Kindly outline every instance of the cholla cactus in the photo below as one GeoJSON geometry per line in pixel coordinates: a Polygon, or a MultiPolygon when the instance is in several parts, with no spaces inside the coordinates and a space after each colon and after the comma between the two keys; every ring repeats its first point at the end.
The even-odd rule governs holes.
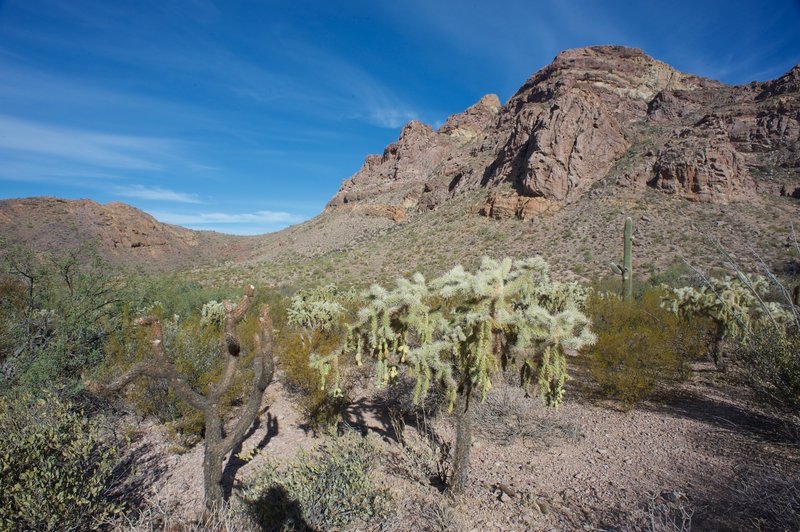
{"type": "Polygon", "coordinates": [[[337,319],[344,312],[344,307],[336,300],[340,293],[335,285],[331,284],[311,290],[298,291],[292,298],[288,313],[288,324],[307,329],[329,330],[333,327],[337,319]]]}
{"type": "Polygon", "coordinates": [[[722,361],[720,347],[723,340],[744,338],[750,333],[754,325],[771,323],[776,325],[789,322],[792,316],[776,303],[763,301],[769,289],[769,282],[761,276],[749,276],[740,272],[736,277],[710,278],[702,288],[684,287],[671,290],[671,295],[664,299],[664,306],[682,318],[689,319],[696,317],[709,318],[715,326],[712,354],[716,366],[722,367],[722,361]]]}
{"type": "MultiPolygon", "coordinates": [[[[465,488],[470,442],[468,409],[470,399],[475,391],[484,399],[492,385],[492,378],[500,367],[515,365],[520,368],[523,386],[527,386],[535,379],[548,405],[557,406],[563,398],[563,385],[567,377],[565,355],[593,343],[595,339],[589,328],[589,321],[582,311],[587,292],[575,283],[560,283],[551,280],[546,262],[539,257],[515,261],[484,258],[477,272],[471,273],[458,266],[442,276],[429,282],[419,273],[409,279],[398,279],[395,288],[389,290],[374,284],[364,295],[368,302],[360,312],[342,354],[354,352],[359,365],[365,355],[377,362],[376,378],[379,385],[390,384],[397,378],[399,366],[404,365],[416,380],[414,399],[419,402],[426,396],[432,384],[439,383],[445,391],[449,409],[455,411],[458,426],[453,477],[450,488],[457,493],[465,488]]],[[[313,357],[312,362],[324,379],[333,373],[335,382],[340,352],[324,357],[313,357]]]]}
{"type": "Polygon", "coordinates": [[[201,319],[200,324],[204,326],[211,325],[220,325],[224,322],[225,316],[225,310],[222,302],[217,302],[215,299],[204,304],[201,310],[201,319]]]}

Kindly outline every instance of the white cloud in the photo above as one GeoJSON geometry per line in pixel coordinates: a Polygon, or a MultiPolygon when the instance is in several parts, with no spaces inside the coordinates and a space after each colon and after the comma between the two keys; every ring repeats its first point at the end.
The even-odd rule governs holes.
{"type": "Polygon", "coordinates": [[[157,186],[151,187],[140,185],[117,186],[115,190],[118,195],[129,198],[162,201],[169,201],[185,203],[203,203],[196,194],[192,194],[174,191],[157,186]]]}
{"type": "Polygon", "coordinates": [[[302,221],[302,217],[287,212],[263,210],[250,213],[234,213],[234,214],[218,212],[204,213],[188,213],[190,214],[151,211],[152,215],[162,222],[183,225],[226,224],[250,224],[255,223],[276,224],[274,223],[287,224],[296,223],[302,221]]]}
{"type": "Polygon", "coordinates": [[[56,126],[0,115],[0,149],[16,152],[31,153],[106,167],[142,170],[158,170],[162,167],[151,160],[153,155],[158,154],[169,141],[160,139],[110,134],[56,126]]]}

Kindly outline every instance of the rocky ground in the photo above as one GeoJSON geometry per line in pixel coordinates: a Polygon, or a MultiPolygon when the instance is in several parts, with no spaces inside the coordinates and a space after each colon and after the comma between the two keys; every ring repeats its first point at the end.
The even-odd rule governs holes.
{"type": "MultiPolygon", "coordinates": [[[[378,484],[387,487],[395,503],[395,512],[381,524],[362,525],[361,529],[402,530],[681,530],[690,525],[694,530],[775,530],[790,503],[796,504],[800,485],[800,442],[796,420],[764,409],[749,399],[748,394],[706,363],[696,365],[693,379],[629,410],[595,399],[590,388],[580,385],[581,377],[569,387],[566,403],[558,410],[547,410],[535,399],[525,399],[519,389],[500,384],[476,413],[470,485],[464,496],[453,501],[441,493],[441,485],[414,474],[414,467],[431,458],[435,445],[418,432],[412,418],[405,427],[405,447],[398,443],[397,426],[385,415],[386,400],[396,404],[397,394],[374,391],[358,399],[349,417],[351,425],[368,428],[379,449],[378,484]]],[[[140,436],[135,453],[137,467],[149,484],[144,490],[149,501],[189,518],[200,511],[202,499],[202,445],[177,455],[175,444],[147,422],[134,429],[140,436]]],[[[243,443],[243,450],[262,449],[249,463],[234,459],[228,467],[236,486],[254,476],[271,459],[283,464],[301,448],[310,448],[318,441],[305,428],[289,394],[280,382],[269,388],[263,424],[243,443]]],[[[437,435],[447,440],[453,436],[449,417],[440,414],[430,422],[437,435]]],[[[798,523],[788,521],[787,530],[798,523]]]]}

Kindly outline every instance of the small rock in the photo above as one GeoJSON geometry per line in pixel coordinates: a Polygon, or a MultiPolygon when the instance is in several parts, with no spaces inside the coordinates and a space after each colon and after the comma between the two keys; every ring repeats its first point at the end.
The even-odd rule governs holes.
{"type": "Polygon", "coordinates": [[[545,500],[538,500],[537,502],[539,508],[543,515],[547,515],[550,511],[550,507],[549,503],[545,500]]]}
{"type": "Polygon", "coordinates": [[[666,500],[670,502],[677,502],[681,500],[686,499],[686,495],[679,491],[672,491],[666,490],[661,493],[661,497],[666,500]]]}

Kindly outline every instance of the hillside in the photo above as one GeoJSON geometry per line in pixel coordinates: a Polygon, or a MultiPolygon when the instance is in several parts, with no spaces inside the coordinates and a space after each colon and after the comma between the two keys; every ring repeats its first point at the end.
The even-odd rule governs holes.
{"type": "Polygon", "coordinates": [[[800,114],[799,67],[774,81],[731,87],[715,81],[681,73],[635,49],[603,46],[565,51],[531,77],[503,107],[494,95],[486,96],[464,112],[450,117],[437,131],[416,121],[405,126],[397,142],[387,147],[383,154],[368,156],[362,169],[344,183],[327,208],[334,209],[355,203],[382,203],[416,212],[436,208],[448,200],[469,191],[509,184],[515,194],[489,197],[482,212],[496,216],[526,218],[580,199],[596,182],[609,178],[622,187],[653,189],[695,201],[721,203],[752,197],[755,192],[776,193],[782,187],[791,194],[798,185],[800,114]]]}
{"type": "Polygon", "coordinates": [[[124,266],[140,266],[150,270],[164,270],[181,268],[201,264],[209,264],[239,256],[252,246],[247,245],[251,239],[209,232],[201,232],[159,222],[148,214],[122,202],[100,204],[87,199],[71,200],[43,197],[0,200],[0,234],[11,243],[25,245],[37,251],[54,250],[74,247],[88,241],[96,243],[98,252],[110,262],[124,266]]]}

